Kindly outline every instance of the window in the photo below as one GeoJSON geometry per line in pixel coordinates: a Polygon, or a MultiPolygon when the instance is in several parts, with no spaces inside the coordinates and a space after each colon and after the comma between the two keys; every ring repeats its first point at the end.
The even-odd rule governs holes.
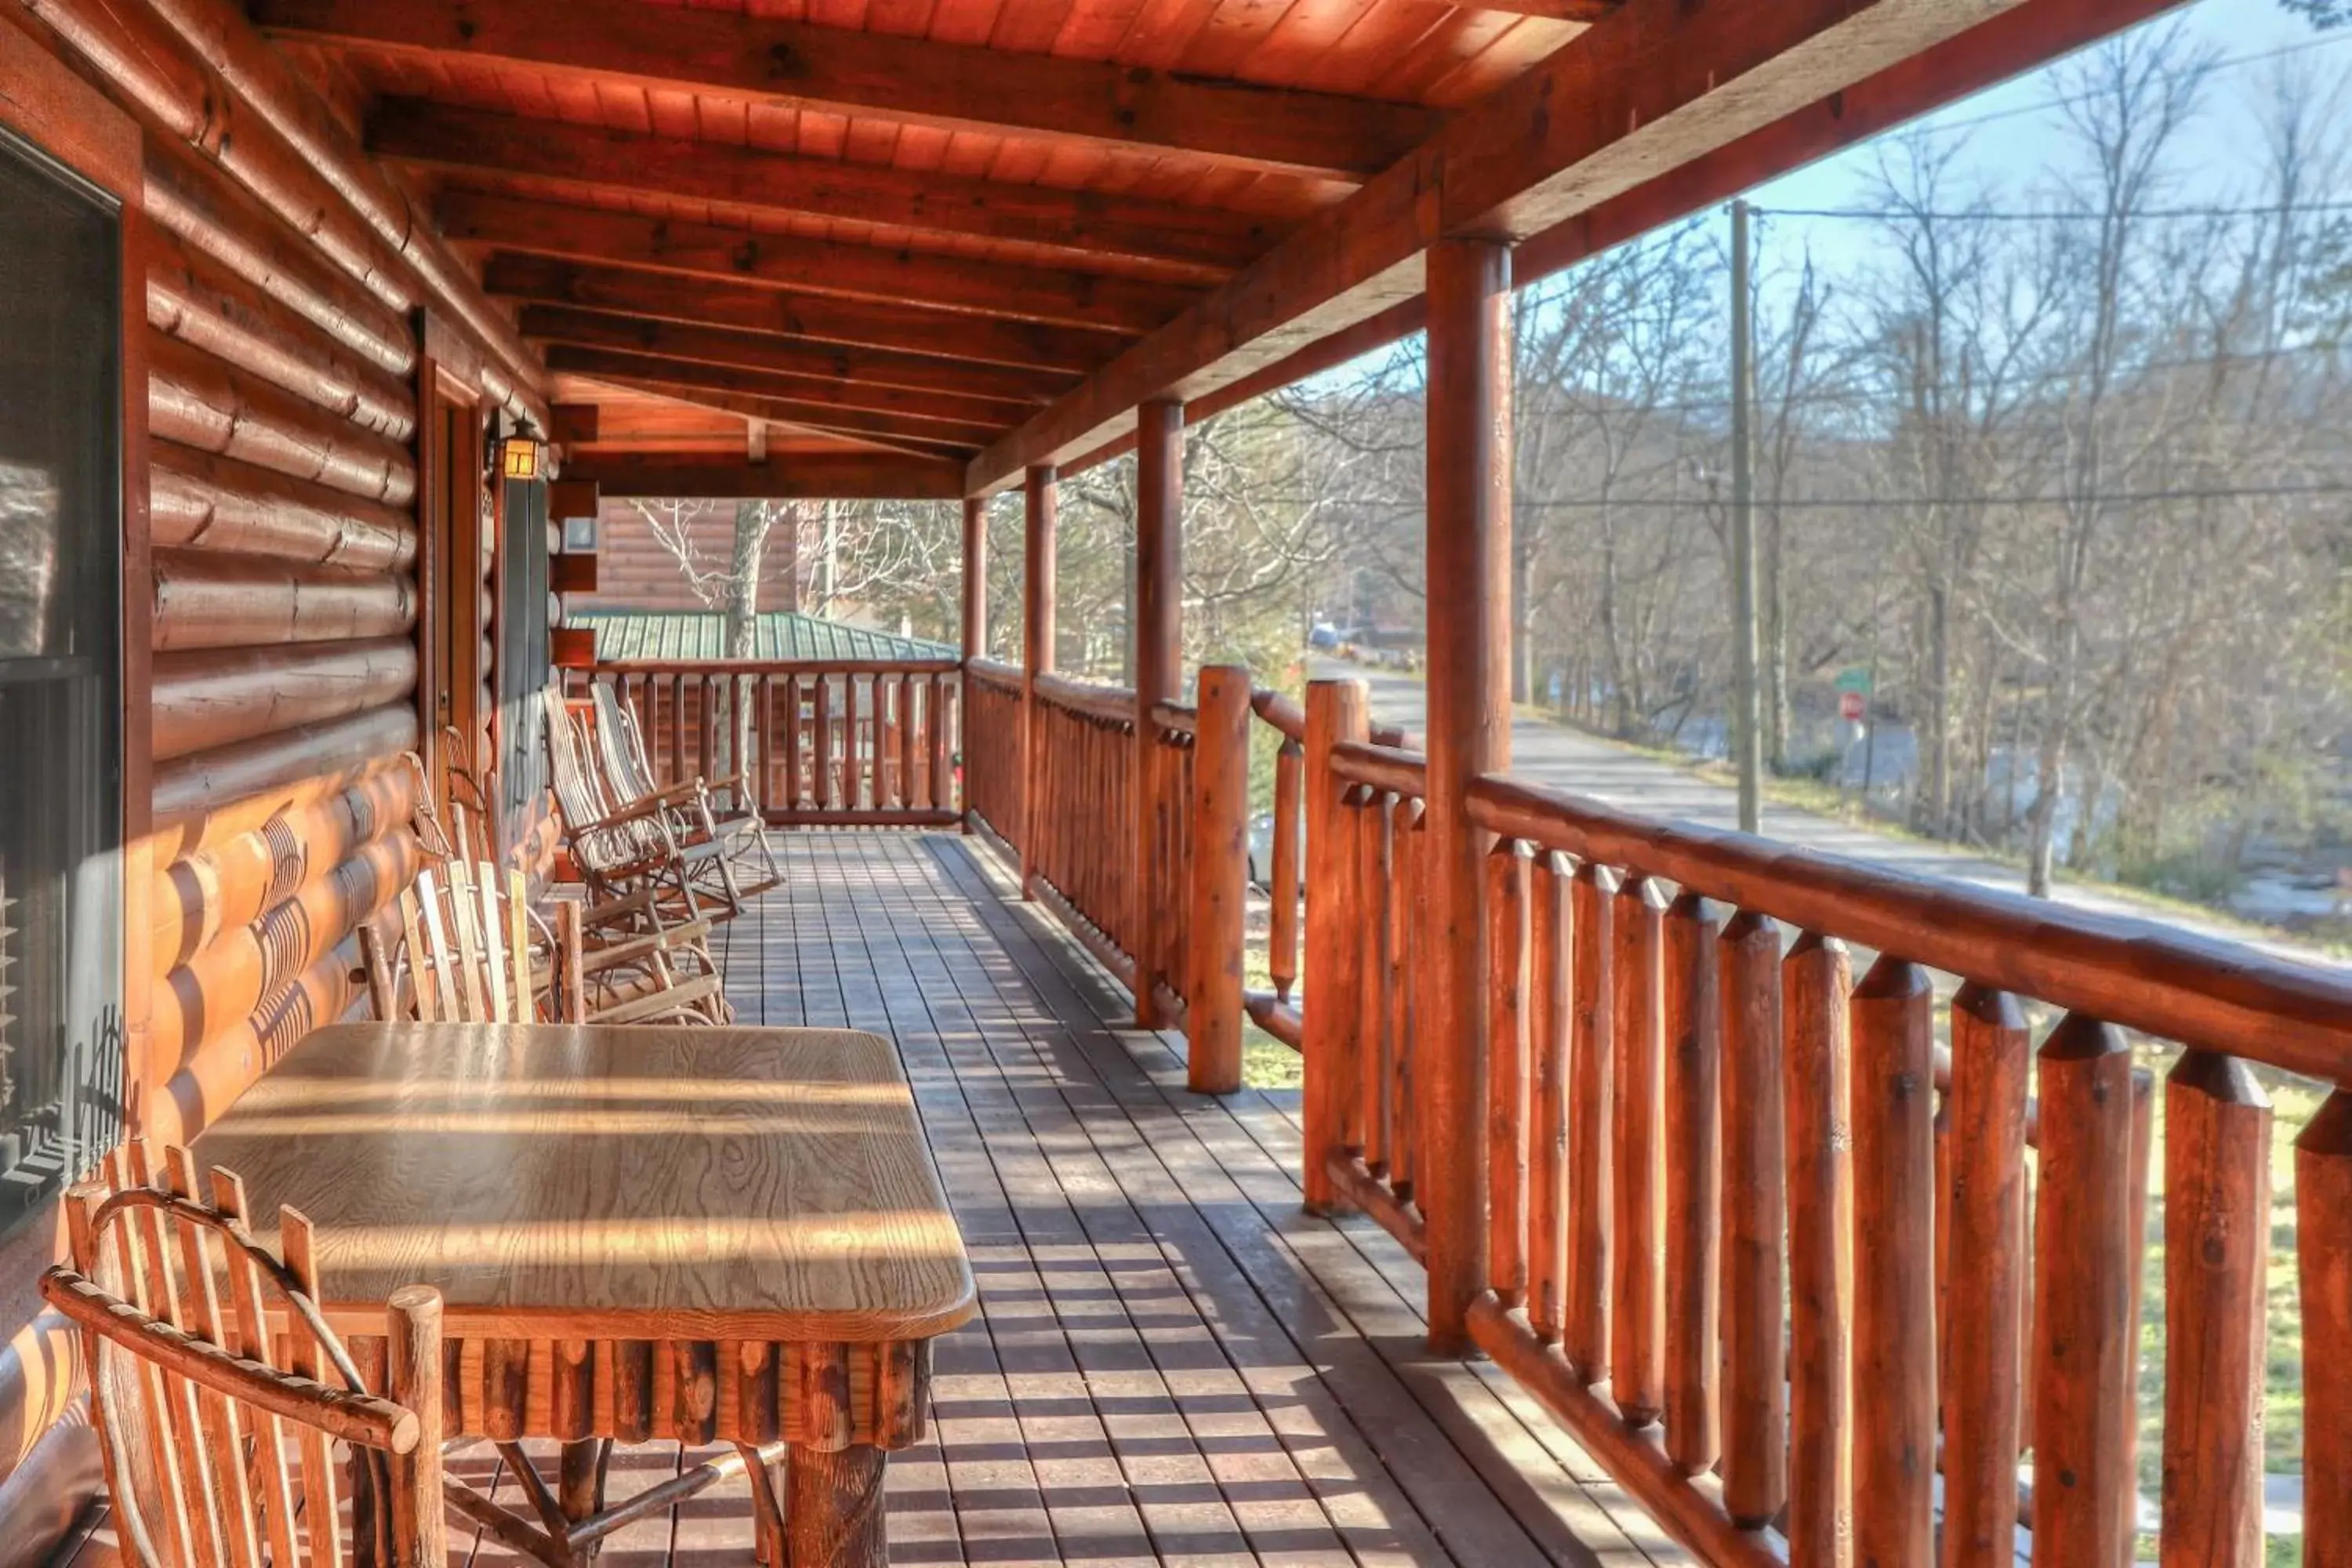
{"type": "Polygon", "coordinates": [[[563,521],[562,549],[567,552],[594,552],[597,549],[597,520],[593,517],[576,517],[563,521]]]}
{"type": "Polygon", "coordinates": [[[498,616],[499,789],[502,797],[498,803],[502,842],[509,846],[527,823],[530,805],[546,788],[543,746],[539,743],[543,709],[538,694],[551,679],[549,638],[550,564],[548,516],[549,487],[544,481],[503,481],[502,519],[503,595],[498,616]]]}
{"type": "Polygon", "coordinates": [[[123,1110],[121,776],[121,217],[117,205],[2,129],[0,132],[0,1235],[9,1232],[119,1136],[123,1110]]]}

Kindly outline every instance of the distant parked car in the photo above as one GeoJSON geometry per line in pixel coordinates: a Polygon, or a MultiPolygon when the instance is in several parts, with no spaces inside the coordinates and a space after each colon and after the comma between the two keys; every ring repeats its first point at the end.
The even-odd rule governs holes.
{"type": "MultiPolygon", "coordinates": [[[[1250,822],[1247,841],[1247,876],[1251,885],[1263,890],[1269,889],[1273,873],[1276,841],[1276,817],[1270,811],[1255,814],[1250,822]]],[[[1299,862],[1303,873],[1305,847],[1304,815],[1298,815],[1297,830],[1299,862]]]]}

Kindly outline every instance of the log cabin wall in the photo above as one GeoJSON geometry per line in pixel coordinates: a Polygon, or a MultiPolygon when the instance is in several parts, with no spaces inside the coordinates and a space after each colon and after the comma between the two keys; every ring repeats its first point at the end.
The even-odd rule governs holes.
{"type": "MultiPolygon", "coordinates": [[[[131,495],[127,560],[152,545],[152,692],[126,675],[134,716],[152,719],[148,746],[132,722],[126,777],[152,779],[152,833],[130,853],[131,962],[152,973],[143,1044],[134,1015],[128,1093],[134,1129],[167,1142],[191,1137],[312,1026],[341,1016],[355,999],[356,930],[414,874],[419,851],[408,826],[415,781],[401,754],[419,740],[418,374],[430,367],[466,382],[483,401],[546,418],[540,370],[435,237],[231,5],[205,0],[22,0],[0,7],[0,80],[63,63],[131,115],[143,137],[144,176],[134,253],[143,253],[145,321],[126,320],[131,374],[144,376],[149,432],[146,541],[131,495]]],[[[77,1350],[38,1303],[34,1283],[58,1246],[52,1226],[36,1222],[0,1254],[0,1568],[34,1560],[98,1480],[93,1444],[78,1408],[77,1350]]]]}

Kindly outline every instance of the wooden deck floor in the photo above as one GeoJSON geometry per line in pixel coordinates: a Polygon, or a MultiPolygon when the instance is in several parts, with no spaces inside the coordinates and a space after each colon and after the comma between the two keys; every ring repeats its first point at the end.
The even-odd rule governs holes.
{"type": "MultiPolygon", "coordinates": [[[[1178,1041],[1127,1028],[1123,994],[1042,911],[1009,900],[1010,882],[985,848],[960,837],[873,834],[780,836],[789,881],[726,929],[723,962],[743,1022],[857,1026],[898,1041],[982,1286],[982,1317],[938,1346],[931,1440],[892,1461],[890,1532],[894,1563],[1250,1564],[1448,1563],[1493,1568],[1548,1563],[1631,1564],[1684,1561],[1639,1508],[1489,1365],[1429,1358],[1420,1345],[1419,1270],[1377,1226],[1315,1220],[1299,1212],[1295,1093],[1251,1091],[1220,1101],[1185,1092],[1178,1041]]],[[[749,1495],[705,1497],[613,1540],[600,1561],[613,1568],[749,1563],[749,1495]]],[[[619,1496],[675,1469],[674,1447],[617,1454],[612,1489],[619,1496]]],[[[488,1565],[509,1561],[499,1547],[469,1545],[460,1559],[488,1565]]],[[[81,1556],[94,1563],[107,1542],[99,1531],[81,1556]]]]}

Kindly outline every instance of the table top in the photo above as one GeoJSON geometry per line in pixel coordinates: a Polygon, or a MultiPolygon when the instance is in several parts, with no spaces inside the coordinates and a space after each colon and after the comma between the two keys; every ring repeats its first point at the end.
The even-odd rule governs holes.
{"type": "Polygon", "coordinates": [[[244,1176],[261,1237],[274,1246],[278,1205],[297,1207],[316,1226],[323,1307],[340,1331],[381,1332],[383,1303],[402,1285],[426,1283],[442,1290],[451,1335],[537,1338],[867,1342],[935,1336],[973,1315],[974,1281],[893,1045],[851,1030],[373,1024],[330,1026],[312,1034],[194,1142],[197,1159],[244,1176]]]}

